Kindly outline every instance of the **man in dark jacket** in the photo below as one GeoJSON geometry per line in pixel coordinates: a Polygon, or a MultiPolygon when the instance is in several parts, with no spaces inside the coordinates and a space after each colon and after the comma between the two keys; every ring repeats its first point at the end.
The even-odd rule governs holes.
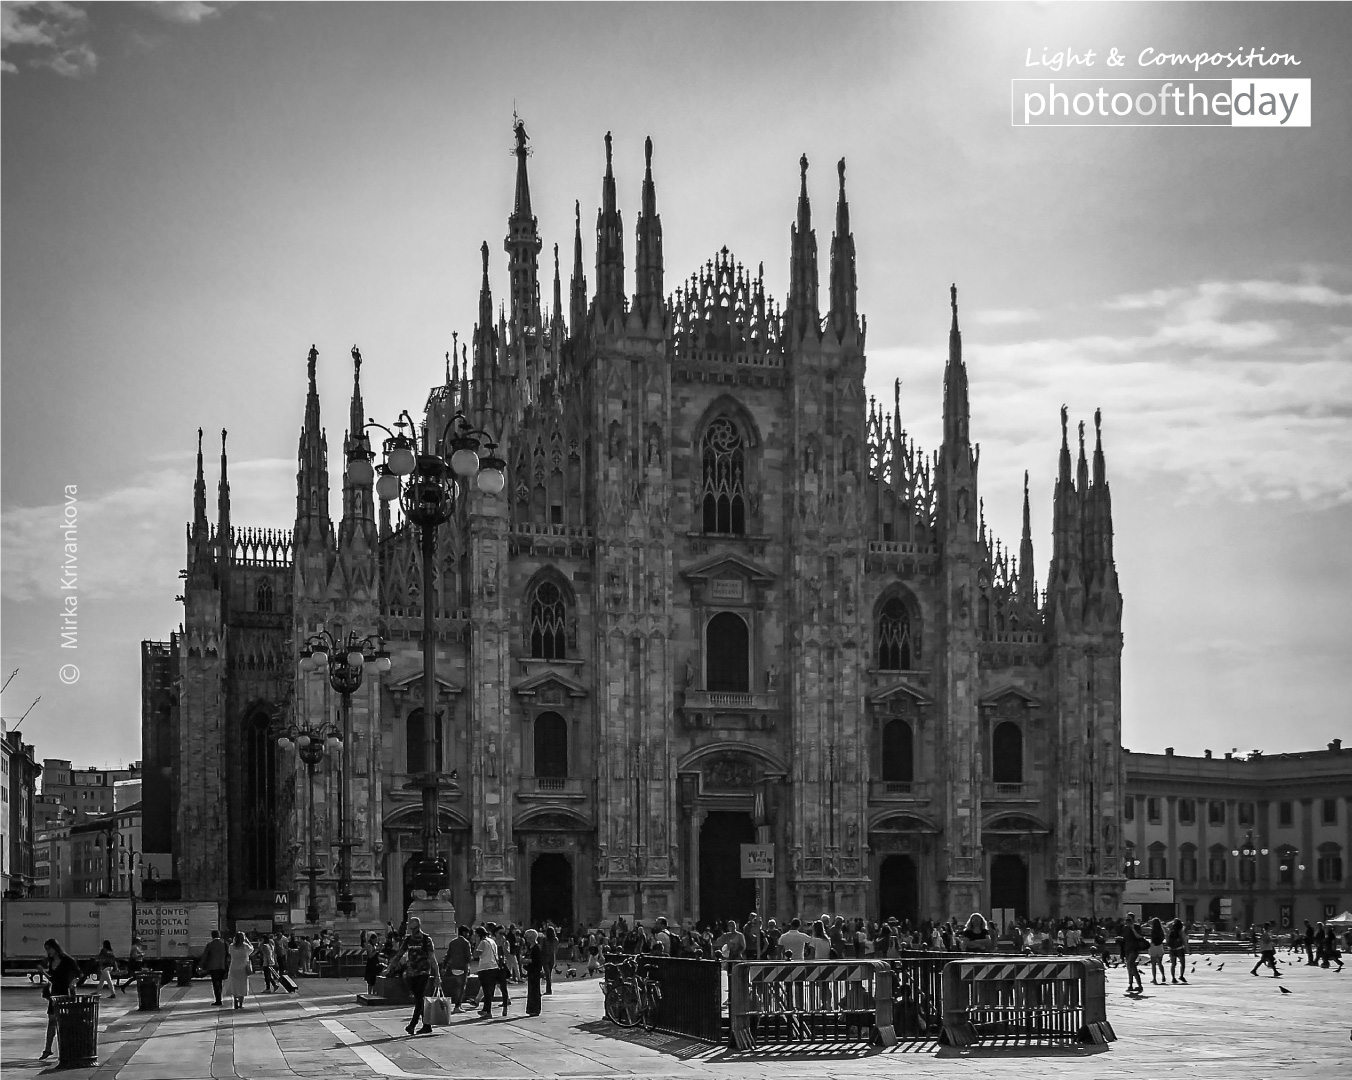
{"type": "Polygon", "coordinates": [[[228,966],[228,958],[226,944],[217,930],[211,930],[211,938],[205,947],[200,959],[199,965],[209,976],[212,983],[216,1005],[222,1005],[222,989],[228,966]]]}
{"type": "Polygon", "coordinates": [[[469,927],[460,925],[456,936],[451,939],[445,956],[444,965],[446,972],[444,979],[445,988],[449,992],[453,1005],[452,1012],[461,1012],[468,980],[468,973],[473,953],[469,927]]]}

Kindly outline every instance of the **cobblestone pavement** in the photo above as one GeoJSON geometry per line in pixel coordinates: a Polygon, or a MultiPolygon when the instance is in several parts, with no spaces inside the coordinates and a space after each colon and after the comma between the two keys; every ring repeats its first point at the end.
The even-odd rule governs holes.
{"type": "MultiPolygon", "coordinates": [[[[306,979],[297,996],[255,994],[242,1012],[212,1004],[210,983],[198,979],[190,988],[164,987],[160,1012],[138,1012],[134,992],[101,1003],[98,1069],[62,1070],[75,1080],[268,1080],[312,1076],[335,1080],[410,1080],[626,1077],[747,1080],[889,1076],[913,1069],[927,1076],[952,1075],[962,1080],[1022,1076],[1033,1070],[1045,1077],[1127,1078],[1352,1077],[1352,976],[1293,964],[1283,968],[1283,980],[1249,976],[1252,959],[1235,954],[1199,961],[1188,985],[1150,985],[1139,1000],[1123,996],[1124,976],[1110,970],[1108,1010],[1119,1040],[1107,1047],[1013,1047],[956,1051],[929,1043],[902,1043],[890,1050],[790,1048],[741,1053],[653,1033],[618,1029],[601,1019],[601,993],[596,979],[558,982],[541,1018],[524,1017],[524,990],[516,990],[508,1017],[484,1021],[469,1013],[429,1036],[405,1036],[408,1008],[366,1008],[355,1004],[355,980],[306,979]]],[[[44,1001],[26,980],[3,980],[0,1068],[7,1079],[48,1073],[56,1061],[37,1062],[45,1031],[44,1001]]]]}

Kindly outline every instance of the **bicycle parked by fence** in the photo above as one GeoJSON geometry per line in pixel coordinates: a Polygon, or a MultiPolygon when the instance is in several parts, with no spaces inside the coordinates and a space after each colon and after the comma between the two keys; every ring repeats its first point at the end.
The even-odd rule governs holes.
{"type": "Polygon", "coordinates": [[[658,1005],[661,999],[661,988],[658,982],[640,971],[638,957],[625,956],[615,960],[608,959],[604,967],[603,987],[606,1017],[622,1027],[634,1027],[641,1023],[649,1031],[656,1025],[658,1005]]]}

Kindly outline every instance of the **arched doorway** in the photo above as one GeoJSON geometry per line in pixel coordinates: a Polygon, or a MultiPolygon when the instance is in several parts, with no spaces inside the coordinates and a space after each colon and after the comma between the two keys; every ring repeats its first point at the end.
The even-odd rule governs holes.
{"type": "Polygon", "coordinates": [[[740,925],[755,907],[756,897],[755,880],[741,878],[741,843],[755,843],[755,829],[751,815],[743,812],[710,811],[699,829],[699,909],[701,921],[707,924],[725,924],[728,919],[736,919],[740,925]]]}
{"type": "Polygon", "coordinates": [[[919,875],[914,859],[907,855],[890,855],[883,860],[879,870],[879,917],[883,920],[893,917],[903,921],[908,920],[914,924],[919,918],[919,875]]]}
{"type": "Polygon", "coordinates": [[[567,856],[557,853],[546,853],[538,856],[531,865],[530,894],[530,925],[538,927],[547,920],[564,929],[574,927],[573,894],[573,867],[567,856]]]}
{"type": "Polygon", "coordinates": [[[994,909],[1013,909],[1018,917],[1023,918],[1028,916],[1028,891],[1029,879],[1027,865],[1023,857],[1010,854],[995,855],[991,861],[990,892],[990,906],[994,909]]]}

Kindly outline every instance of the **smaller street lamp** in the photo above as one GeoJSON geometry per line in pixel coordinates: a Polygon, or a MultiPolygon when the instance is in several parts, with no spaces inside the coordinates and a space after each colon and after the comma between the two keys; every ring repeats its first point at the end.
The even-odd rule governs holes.
{"type": "Polygon", "coordinates": [[[331,688],[341,696],[342,708],[340,739],[342,777],[338,787],[338,812],[340,861],[338,894],[336,908],[340,915],[355,914],[356,906],[351,887],[351,841],[347,819],[347,788],[349,773],[346,751],[351,742],[351,696],[360,688],[366,667],[379,674],[389,672],[392,662],[389,653],[383,649],[378,638],[371,636],[359,637],[355,631],[349,631],[345,637],[323,630],[307,639],[301,652],[299,666],[302,671],[323,671],[326,667],[331,688]]]}
{"type": "Polygon", "coordinates": [[[1254,899],[1256,880],[1257,856],[1266,856],[1270,853],[1267,847],[1260,848],[1256,846],[1251,828],[1247,834],[1243,845],[1238,849],[1232,849],[1232,856],[1244,859],[1248,869],[1248,875],[1249,898],[1247,910],[1247,922],[1251,927],[1255,921],[1255,908],[1254,899]]]}
{"type": "Polygon", "coordinates": [[[308,898],[306,912],[306,923],[315,924],[320,922],[316,894],[316,879],[321,870],[314,861],[315,819],[314,792],[314,777],[317,765],[327,754],[341,751],[343,744],[340,729],[326,721],[318,725],[299,725],[292,723],[281,729],[277,739],[277,746],[284,751],[295,749],[303,763],[307,766],[309,782],[309,863],[304,871],[308,878],[308,898]]]}

